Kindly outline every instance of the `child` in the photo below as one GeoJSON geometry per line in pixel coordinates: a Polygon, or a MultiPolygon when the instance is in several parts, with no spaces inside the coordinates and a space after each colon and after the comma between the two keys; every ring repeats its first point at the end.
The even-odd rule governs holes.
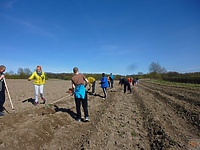
{"type": "Polygon", "coordinates": [[[34,79],[34,83],[35,95],[35,100],[34,105],[36,106],[38,103],[38,89],[40,92],[40,96],[43,101],[42,104],[45,104],[46,100],[45,101],[43,92],[44,88],[45,80],[45,75],[43,71],[42,70],[41,66],[37,66],[36,71],[32,73],[32,74],[28,79],[29,82],[30,80],[34,79]]]}
{"type": "Polygon", "coordinates": [[[108,81],[108,79],[105,75],[105,73],[102,73],[102,78],[100,83],[98,84],[101,84],[101,88],[102,88],[104,94],[103,99],[107,98],[107,94],[106,90],[109,86],[108,81]]]}
{"type": "Polygon", "coordinates": [[[4,107],[3,106],[5,102],[5,89],[4,76],[3,72],[5,72],[6,68],[4,65],[1,65],[0,68],[0,116],[3,116],[4,115],[3,110],[4,112],[4,107]]]}

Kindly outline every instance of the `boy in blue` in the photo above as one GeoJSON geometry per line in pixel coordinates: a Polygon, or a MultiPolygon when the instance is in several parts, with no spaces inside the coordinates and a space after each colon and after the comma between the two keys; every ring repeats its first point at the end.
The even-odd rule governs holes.
{"type": "Polygon", "coordinates": [[[103,99],[107,98],[107,94],[106,90],[109,86],[108,81],[108,79],[105,75],[105,73],[102,73],[102,77],[101,82],[100,81],[101,87],[102,89],[104,94],[103,99]]]}

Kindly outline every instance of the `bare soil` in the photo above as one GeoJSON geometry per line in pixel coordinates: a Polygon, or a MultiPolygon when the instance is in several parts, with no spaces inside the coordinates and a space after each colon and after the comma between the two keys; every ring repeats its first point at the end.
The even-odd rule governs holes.
{"type": "Polygon", "coordinates": [[[44,89],[45,97],[47,101],[46,105],[44,104],[33,105],[34,97],[33,81],[6,79],[7,83],[14,107],[14,112],[11,108],[10,102],[7,95],[5,107],[9,112],[9,114],[5,112],[5,116],[0,117],[0,149],[13,150],[125,150],[200,150],[200,88],[195,88],[165,85],[153,83],[148,80],[140,80],[139,86],[132,86],[133,91],[131,94],[127,93],[123,94],[123,87],[118,86],[118,81],[115,81],[114,88],[108,90],[108,98],[105,100],[101,99],[102,91],[97,81],[96,88],[97,96],[88,95],[90,122],[77,122],[75,119],[76,115],[74,97],[70,95],[66,92],[71,85],[70,81],[58,80],[47,80],[44,89]],[[48,104],[55,103],[52,105],[48,104]]]}

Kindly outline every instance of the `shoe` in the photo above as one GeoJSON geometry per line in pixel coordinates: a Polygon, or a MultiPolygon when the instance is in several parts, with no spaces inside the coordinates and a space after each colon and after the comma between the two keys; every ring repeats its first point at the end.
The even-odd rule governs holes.
{"type": "Polygon", "coordinates": [[[90,121],[90,118],[89,117],[85,117],[85,121],[88,121],[86,122],[90,121]]]}
{"type": "Polygon", "coordinates": [[[39,102],[34,102],[34,106],[36,106],[38,103],[39,102]]]}
{"type": "Polygon", "coordinates": [[[45,104],[46,100],[44,98],[42,102],[41,103],[41,104],[45,104]]]}
{"type": "Polygon", "coordinates": [[[41,104],[45,104],[46,100],[43,98],[42,97],[43,102],[41,102],[41,104]]]}
{"type": "Polygon", "coordinates": [[[81,122],[81,119],[78,119],[75,121],[80,122],[81,122]]]}

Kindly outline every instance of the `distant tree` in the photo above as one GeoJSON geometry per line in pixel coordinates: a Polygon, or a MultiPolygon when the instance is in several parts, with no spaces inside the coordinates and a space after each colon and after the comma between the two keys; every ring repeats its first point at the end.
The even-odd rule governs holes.
{"type": "Polygon", "coordinates": [[[24,72],[25,75],[30,75],[32,73],[29,68],[24,68],[23,72],[24,72]]]}
{"type": "Polygon", "coordinates": [[[11,69],[8,73],[9,75],[13,75],[14,73],[13,69],[12,71],[11,69]]]}
{"type": "Polygon", "coordinates": [[[28,78],[28,77],[31,73],[30,69],[28,68],[22,69],[24,68],[19,67],[21,68],[18,68],[17,75],[18,73],[19,78],[23,79],[28,78]]]}
{"type": "Polygon", "coordinates": [[[138,72],[138,75],[144,75],[144,73],[142,72],[138,72]]]}
{"type": "Polygon", "coordinates": [[[20,75],[24,75],[24,71],[23,68],[19,67],[21,68],[18,68],[17,74],[20,75]]]}
{"type": "Polygon", "coordinates": [[[164,67],[160,67],[162,66],[158,63],[152,62],[149,66],[149,72],[152,73],[166,73],[167,71],[164,67]]]}

